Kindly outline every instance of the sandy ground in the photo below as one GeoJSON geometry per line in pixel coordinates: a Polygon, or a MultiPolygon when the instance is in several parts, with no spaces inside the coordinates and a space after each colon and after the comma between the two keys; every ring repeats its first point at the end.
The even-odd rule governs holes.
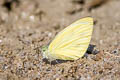
{"type": "Polygon", "coordinates": [[[120,7],[120,0],[109,0],[105,2],[102,0],[48,0],[0,0],[0,80],[120,80],[120,7]],[[42,59],[41,46],[46,45],[55,37],[56,33],[57,33],[70,24],[75,21],[81,18],[87,16],[91,16],[93,17],[95,22],[93,35],[92,36],[91,44],[92,44],[96,45],[96,49],[100,51],[97,55],[89,54],[88,53],[87,57],[74,61],[70,62],[70,61],[62,63],[54,64],[54,65],[46,63],[42,59]]]}

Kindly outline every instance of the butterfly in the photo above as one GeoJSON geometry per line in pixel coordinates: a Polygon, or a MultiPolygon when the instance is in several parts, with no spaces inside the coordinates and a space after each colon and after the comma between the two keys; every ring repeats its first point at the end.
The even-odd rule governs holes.
{"type": "Polygon", "coordinates": [[[83,57],[86,52],[90,42],[92,34],[93,28],[93,18],[91,17],[88,17],[80,19],[79,20],[73,23],[67,27],[57,34],[53,40],[49,45],[50,46],[46,46],[42,47],[43,58],[47,58],[48,59],[51,61],[58,59],[61,60],[76,60],[82,57],[83,57]]]}

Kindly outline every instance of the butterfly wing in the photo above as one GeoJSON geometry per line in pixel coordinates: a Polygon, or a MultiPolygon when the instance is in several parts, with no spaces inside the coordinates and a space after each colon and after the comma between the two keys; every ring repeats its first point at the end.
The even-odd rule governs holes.
{"type": "Polygon", "coordinates": [[[51,57],[55,59],[70,60],[74,60],[78,59],[84,55],[88,47],[89,43],[90,42],[93,29],[93,18],[89,17],[85,18],[83,18],[75,22],[69,26],[65,28],[65,29],[58,33],[54,40],[51,43],[48,48],[49,54],[50,56],[51,54],[51,57]]]}

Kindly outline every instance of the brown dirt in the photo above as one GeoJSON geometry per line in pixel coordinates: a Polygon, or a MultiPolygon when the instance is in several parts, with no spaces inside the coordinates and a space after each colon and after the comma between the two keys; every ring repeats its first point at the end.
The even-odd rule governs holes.
{"type": "Polygon", "coordinates": [[[102,1],[92,0],[90,3],[90,0],[0,0],[0,80],[78,80],[119,80],[120,78],[120,23],[120,0],[109,0],[106,2],[102,1]],[[101,52],[95,55],[91,54],[89,54],[87,58],[85,57],[76,61],[60,63],[55,65],[48,64],[43,61],[42,60],[41,46],[48,44],[54,37],[56,34],[58,32],[73,22],[81,18],[87,16],[91,16],[93,17],[95,21],[94,30],[91,42],[91,44],[95,44],[97,49],[101,52]],[[93,2],[95,1],[96,3],[93,2]]]}

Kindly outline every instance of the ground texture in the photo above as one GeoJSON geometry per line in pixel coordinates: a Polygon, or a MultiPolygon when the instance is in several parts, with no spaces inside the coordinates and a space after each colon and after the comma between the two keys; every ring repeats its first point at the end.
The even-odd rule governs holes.
{"type": "Polygon", "coordinates": [[[0,80],[120,80],[120,7],[120,0],[64,0],[0,0],[0,80]],[[96,45],[96,49],[100,51],[97,55],[92,54],[88,54],[87,57],[71,62],[70,61],[62,63],[60,63],[52,65],[47,63],[42,60],[41,46],[46,45],[55,37],[56,33],[57,33],[70,24],[75,21],[81,18],[87,16],[91,16],[93,17],[95,22],[93,35],[92,37],[91,44],[92,44],[96,45]]]}

